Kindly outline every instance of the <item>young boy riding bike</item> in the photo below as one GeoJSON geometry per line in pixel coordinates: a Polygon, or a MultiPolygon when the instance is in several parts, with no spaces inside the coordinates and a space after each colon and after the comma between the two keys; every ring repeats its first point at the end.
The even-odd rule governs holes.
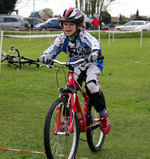
{"type": "MultiPolygon", "coordinates": [[[[58,36],[50,47],[45,51],[44,51],[43,55],[39,57],[39,61],[46,64],[52,63],[52,59],[55,59],[56,57],[60,52],[64,52],[68,54],[70,58],[70,61],[74,61],[88,57],[88,63],[85,63],[78,66],[74,69],[75,78],[81,86],[83,81],[85,81],[85,85],[86,91],[91,101],[97,112],[99,112],[100,116],[100,120],[102,124],[101,129],[104,134],[108,134],[111,128],[109,118],[109,114],[106,110],[105,98],[101,90],[101,86],[99,84],[100,77],[103,67],[103,60],[98,60],[98,56],[102,54],[101,47],[98,41],[92,36],[88,32],[81,29],[83,26],[84,17],[83,13],[79,10],[75,8],[69,8],[64,11],[63,15],[59,17],[59,20],[63,29],[63,33],[62,33],[58,36]]],[[[63,122],[63,124],[67,123],[67,121],[63,122]]]]}

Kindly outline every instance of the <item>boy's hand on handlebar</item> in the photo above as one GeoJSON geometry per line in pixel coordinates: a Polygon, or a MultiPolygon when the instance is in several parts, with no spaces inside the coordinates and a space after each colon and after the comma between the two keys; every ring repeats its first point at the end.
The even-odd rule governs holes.
{"type": "Polygon", "coordinates": [[[99,55],[99,51],[95,51],[91,53],[88,58],[88,62],[94,62],[98,59],[99,55]]]}
{"type": "Polygon", "coordinates": [[[45,55],[43,55],[39,57],[38,61],[45,64],[51,64],[52,66],[53,60],[45,55]]]}

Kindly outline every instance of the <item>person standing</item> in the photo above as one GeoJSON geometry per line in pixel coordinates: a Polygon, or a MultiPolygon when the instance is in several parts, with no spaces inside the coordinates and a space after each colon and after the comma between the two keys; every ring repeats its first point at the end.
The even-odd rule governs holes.
{"type": "Polygon", "coordinates": [[[93,26],[94,31],[95,30],[98,30],[98,26],[100,25],[100,21],[99,20],[95,15],[92,22],[93,26]]]}
{"type": "Polygon", "coordinates": [[[90,18],[88,16],[86,19],[86,30],[89,30],[90,28],[90,18]]]}

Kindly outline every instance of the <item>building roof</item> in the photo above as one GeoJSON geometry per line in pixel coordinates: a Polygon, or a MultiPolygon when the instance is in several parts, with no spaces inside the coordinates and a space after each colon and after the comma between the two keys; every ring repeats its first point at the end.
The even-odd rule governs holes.
{"type": "Polygon", "coordinates": [[[42,20],[46,20],[50,18],[52,18],[52,16],[49,16],[49,15],[45,13],[41,18],[42,20]]]}
{"type": "Polygon", "coordinates": [[[111,22],[113,23],[117,23],[119,20],[119,18],[117,17],[111,17],[111,22]]]}

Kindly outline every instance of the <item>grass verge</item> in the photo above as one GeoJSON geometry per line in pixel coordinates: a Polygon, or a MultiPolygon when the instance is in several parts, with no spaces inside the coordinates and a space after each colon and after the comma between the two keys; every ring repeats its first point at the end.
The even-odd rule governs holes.
{"type": "MultiPolygon", "coordinates": [[[[149,107],[150,100],[149,96],[150,92],[149,86],[150,82],[149,65],[150,58],[149,54],[150,46],[150,42],[149,38],[144,38],[142,48],[139,47],[140,40],[137,38],[127,39],[115,39],[115,41],[109,45],[107,39],[101,40],[102,51],[105,57],[104,64],[104,69],[101,78],[100,83],[105,96],[108,110],[110,114],[111,125],[112,127],[111,131],[106,137],[102,150],[96,153],[91,152],[86,142],[80,141],[77,156],[81,157],[85,157],[93,159],[103,158],[104,159],[118,159],[122,158],[129,159],[146,159],[150,158],[149,147],[150,135],[150,105],[149,107]]],[[[16,71],[13,66],[4,65],[2,64],[0,79],[0,133],[0,147],[22,149],[44,152],[43,141],[43,130],[44,120],[49,106],[52,101],[58,97],[57,86],[56,87],[55,74],[57,69],[47,69],[46,67],[38,68],[33,66],[23,67],[20,71],[16,71]]],[[[49,42],[49,38],[33,39],[30,40],[26,39],[3,38],[3,51],[7,52],[12,45],[19,49],[21,54],[26,57],[37,59],[50,44],[54,39],[49,42]]],[[[21,152],[6,151],[0,150],[0,159],[42,159],[47,158],[43,155],[39,154],[32,154],[21,152]]],[[[69,57],[61,55],[57,58],[65,61],[69,57]]],[[[85,133],[81,133],[81,138],[85,138],[85,133]]]]}

